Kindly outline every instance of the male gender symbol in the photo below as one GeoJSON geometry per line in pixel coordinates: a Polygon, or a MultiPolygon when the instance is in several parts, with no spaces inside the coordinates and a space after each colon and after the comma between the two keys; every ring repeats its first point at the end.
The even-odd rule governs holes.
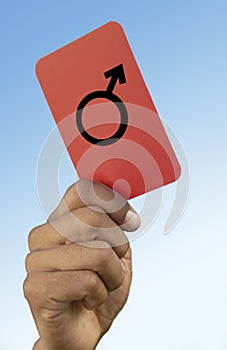
{"type": "Polygon", "coordinates": [[[114,87],[119,79],[119,84],[126,84],[126,79],[124,71],[123,64],[120,64],[105,72],[104,75],[106,79],[111,78],[108,85],[106,90],[100,90],[94,91],[85,96],[80,102],[77,108],[76,115],[76,121],[78,129],[83,137],[89,142],[100,146],[104,146],[112,144],[118,141],[124,134],[127,128],[128,124],[128,113],[126,108],[123,102],[117,95],[113,93],[114,87]],[[115,104],[118,109],[120,114],[121,120],[118,130],[111,136],[107,138],[103,139],[96,138],[89,134],[84,128],[82,121],[82,117],[83,111],[86,105],[91,101],[98,98],[103,98],[109,100],[115,104]]]}

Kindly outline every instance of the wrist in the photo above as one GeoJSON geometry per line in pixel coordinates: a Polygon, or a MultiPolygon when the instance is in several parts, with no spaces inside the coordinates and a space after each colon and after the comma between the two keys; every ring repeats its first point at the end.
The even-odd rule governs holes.
{"type": "MultiPolygon", "coordinates": [[[[38,339],[35,343],[32,349],[33,350],[48,350],[47,348],[43,346],[40,339],[38,339]]],[[[101,336],[94,347],[92,346],[86,349],[87,350],[96,350],[96,346],[97,347],[99,342],[102,337],[103,336],[101,336]]],[[[83,346],[83,350],[85,350],[84,348],[83,346]]]]}

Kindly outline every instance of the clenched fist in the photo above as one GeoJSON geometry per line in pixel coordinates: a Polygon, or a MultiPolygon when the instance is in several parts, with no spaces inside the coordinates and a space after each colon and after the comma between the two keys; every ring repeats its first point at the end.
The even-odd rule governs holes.
{"type": "Polygon", "coordinates": [[[30,252],[26,258],[27,277],[24,283],[24,294],[30,306],[40,337],[34,346],[33,350],[94,350],[102,336],[107,332],[116,316],[124,305],[127,299],[132,278],[131,251],[124,231],[134,231],[140,226],[140,219],[132,207],[119,195],[104,185],[86,180],[80,180],[69,188],[59,205],[49,218],[46,223],[33,229],[29,235],[29,246],[30,252]]]}

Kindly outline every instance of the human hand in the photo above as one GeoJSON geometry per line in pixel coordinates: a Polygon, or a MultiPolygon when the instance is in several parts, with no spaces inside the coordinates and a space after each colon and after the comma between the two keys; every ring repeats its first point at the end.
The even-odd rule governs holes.
{"type": "Polygon", "coordinates": [[[33,350],[93,350],[103,335],[107,332],[115,318],[126,302],[129,292],[132,275],[131,252],[127,238],[123,231],[134,231],[140,226],[140,220],[137,214],[123,198],[104,185],[86,180],[80,180],[69,188],[61,202],[46,223],[33,229],[29,235],[29,246],[30,252],[26,258],[27,277],[24,283],[24,294],[29,303],[40,337],[34,346],[33,350]],[[80,193],[85,200],[81,201],[80,193]],[[91,187],[95,189],[92,194],[91,187]]]}

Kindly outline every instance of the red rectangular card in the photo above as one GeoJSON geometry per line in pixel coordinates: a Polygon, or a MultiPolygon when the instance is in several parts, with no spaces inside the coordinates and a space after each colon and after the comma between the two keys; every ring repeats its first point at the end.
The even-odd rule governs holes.
{"type": "Polygon", "coordinates": [[[79,177],[101,182],[113,188],[129,199],[177,180],[180,175],[180,166],[141,74],[122,27],[117,22],[109,22],[88,34],[44,57],[39,60],[36,67],[37,76],[50,108],[79,177]]]}

